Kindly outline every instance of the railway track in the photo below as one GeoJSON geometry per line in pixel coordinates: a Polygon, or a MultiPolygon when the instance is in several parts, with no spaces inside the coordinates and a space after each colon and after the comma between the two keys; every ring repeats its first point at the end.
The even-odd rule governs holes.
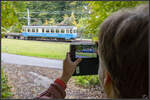
{"type": "Polygon", "coordinates": [[[73,40],[69,40],[57,39],[45,39],[43,38],[39,39],[41,38],[37,39],[23,39],[21,38],[21,34],[19,33],[8,33],[10,34],[5,34],[5,38],[14,39],[28,40],[31,41],[37,41],[50,42],[70,42],[68,43],[77,42],[91,42],[91,40],[89,39],[84,39],[78,38],[73,40]]]}

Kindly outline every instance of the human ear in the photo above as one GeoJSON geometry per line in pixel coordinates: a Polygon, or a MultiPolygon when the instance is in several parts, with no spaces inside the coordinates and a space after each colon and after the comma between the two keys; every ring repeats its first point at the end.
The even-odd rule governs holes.
{"type": "Polygon", "coordinates": [[[106,85],[112,83],[110,74],[108,73],[110,72],[105,72],[104,84],[106,85]]]}
{"type": "Polygon", "coordinates": [[[113,98],[114,96],[113,90],[111,77],[109,73],[110,72],[105,72],[104,83],[104,90],[108,98],[113,98]]]}

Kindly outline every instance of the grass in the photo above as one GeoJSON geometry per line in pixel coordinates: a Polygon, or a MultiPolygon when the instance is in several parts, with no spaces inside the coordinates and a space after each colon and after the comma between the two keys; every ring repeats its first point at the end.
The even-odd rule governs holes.
{"type": "Polygon", "coordinates": [[[2,39],[2,52],[4,52],[14,54],[29,56],[32,56],[45,58],[58,59],[63,60],[65,58],[66,52],[70,51],[69,50],[69,43],[52,42],[48,42],[36,41],[23,40],[7,39],[2,39]]]}
{"type": "Polygon", "coordinates": [[[7,84],[8,82],[7,76],[4,74],[3,67],[1,70],[1,86],[2,84],[1,88],[2,92],[2,97],[3,99],[8,98],[9,98],[14,95],[12,93],[10,90],[11,87],[7,85],[9,84],[7,84]]]}
{"type": "MultiPolygon", "coordinates": [[[[46,58],[57,59],[61,59],[61,60],[65,58],[66,52],[70,51],[69,50],[69,43],[52,42],[47,42],[35,41],[23,40],[7,39],[2,39],[2,52],[5,52],[13,54],[23,55],[28,56],[32,56],[46,58]]],[[[90,76],[78,76],[74,77],[76,84],[77,84],[84,87],[94,86],[99,84],[98,76],[92,75],[88,75],[90,76]]],[[[4,95],[6,95],[6,97],[9,93],[9,91],[7,95],[7,91],[6,94],[4,92],[4,95]]]]}
{"type": "Polygon", "coordinates": [[[97,86],[100,84],[99,81],[98,75],[88,75],[84,76],[73,76],[74,80],[75,78],[75,83],[78,85],[83,87],[86,88],[97,86]]]}

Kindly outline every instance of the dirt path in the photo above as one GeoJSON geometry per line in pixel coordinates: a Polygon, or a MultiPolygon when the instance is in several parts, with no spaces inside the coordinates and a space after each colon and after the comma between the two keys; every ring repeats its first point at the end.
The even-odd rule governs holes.
{"type": "MultiPolygon", "coordinates": [[[[11,85],[12,87],[12,89],[11,89],[14,94],[13,98],[16,99],[31,99],[35,97],[35,96],[48,88],[50,83],[54,81],[55,79],[61,75],[62,71],[59,69],[54,69],[50,68],[33,66],[23,65],[10,64],[6,63],[2,63],[2,65],[4,68],[4,70],[8,77],[10,87],[11,85]]],[[[97,99],[102,97],[102,93],[101,93],[99,88],[83,88],[76,85],[73,78],[71,78],[67,85],[66,94],[67,94],[66,99],[97,99]]]]}

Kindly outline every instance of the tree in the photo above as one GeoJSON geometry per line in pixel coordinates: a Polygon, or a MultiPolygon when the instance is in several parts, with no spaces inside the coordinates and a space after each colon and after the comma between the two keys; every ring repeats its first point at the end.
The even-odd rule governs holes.
{"type": "Polygon", "coordinates": [[[79,19],[79,21],[76,26],[78,29],[78,34],[81,35],[79,36],[84,35],[85,31],[86,26],[87,28],[87,23],[88,17],[83,17],[79,19]]]}
{"type": "Polygon", "coordinates": [[[1,4],[1,20],[2,34],[9,32],[7,31],[11,32],[14,31],[18,31],[19,33],[21,26],[22,23],[19,21],[19,18],[17,14],[17,12],[22,11],[24,11],[25,7],[25,3],[23,2],[17,1],[19,2],[13,1],[2,1],[1,4]],[[20,6],[21,5],[23,6],[20,6]]]}
{"type": "Polygon", "coordinates": [[[146,1],[96,1],[92,2],[94,1],[90,2],[89,0],[88,4],[89,3],[88,7],[91,13],[90,12],[90,16],[89,20],[87,20],[86,32],[84,33],[91,33],[96,35],[97,37],[99,26],[110,14],[120,9],[125,8],[131,8],[137,6],[138,4],[145,3],[149,3],[146,1]]]}
{"type": "MultiPolygon", "coordinates": [[[[74,12],[81,12],[82,14],[83,10],[83,5],[85,5],[85,4],[79,1],[78,2],[76,1],[62,1],[56,2],[52,1],[50,2],[44,1],[46,2],[40,1],[30,1],[32,2],[28,2],[27,7],[28,8],[30,9],[30,17],[33,18],[38,18],[43,21],[41,22],[44,23],[45,23],[45,19],[49,19],[49,21],[51,17],[52,18],[54,19],[56,23],[59,23],[63,21],[64,20],[63,15],[64,17],[66,13],[68,16],[72,16],[70,15],[74,12]],[[56,10],[59,14],[55,14],[56,10]],[[31,13],[33,12],[38,12],[36,13],[31,13]],[[40,12],[42,13],[37,13],[40,12]]],[[[78,21],[82,15],[74,13],[74,16],[76,16],[76,20],[78,23],[78,21]]],[[[31,23],[35,21],[33,19],[31,23]]]]}
{"type": "Polygon", "coordinates": [[[77,26],[76,18],[73,12],[70,17],[66,14],[63,16],[63,21],[59,24],[58,25],[72,26],[77,26]]]}
{"type": "Polygon", "coordinates": [[[31,23],[29,24],[34,25],[44,25],[46,18],[48,23],[47,25],[56,25],[61,22],[62,22],[63,20],[66,25],[76,25],[79,21],[82,15],[83,14],[77,14],[74,12],[84,12],[84,10],[83,6],[86,5],[82,2],[78,1],[59,1],[61,2],[49,1],[51,2],[47,1],[43,2],[44,1],[2,1],[2,7],[1,5],[2,11],[2,17],[1,15],[2,21],[2,27],[6,29],[3,30],[9,30],[10,27],[14,25],[14,29],[10,31],[19,32],[21,32],[22,25],[27,25],[27,8],[29,8],[30,12],[31,23]],[[66,18],[65,21],[63,16],[65,16],[65,14],[72,17],[70,17],[66,18]],[[56,11],[58,12],[56,15],[55,12],[56,11]],[[71,20],[73,20],[73,24],[72,22],[71,20]],[[54,14],[52,14],[53,12],[54,14]]]}
{"type": "Polygon", "coordinates": [[[72,25],[77,26],[76,18],[75,17],[74,13],[72,13],[70,19],[72,21],[72,25]]]}
{"type": "Polygon", "coordinates": [[[1,26],[5,28],[8,28],[13,25],[17,23],[18,21],[16,14],[16,10],[13,4],[13,2],[2,1],[1,4],[1,14],[2,12],[1,17],[1,26]]]}
{"type": "Polygon", "coordinates": [[[49,25],[56,25],[55,19],[54,18],[50,18],[49,22],[48,20],[49,25]]]}

